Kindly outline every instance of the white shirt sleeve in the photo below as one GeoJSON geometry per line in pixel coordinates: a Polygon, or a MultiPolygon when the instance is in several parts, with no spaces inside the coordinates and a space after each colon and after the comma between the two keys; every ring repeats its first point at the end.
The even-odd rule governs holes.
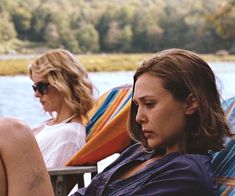
{"type": "Polygon", "coordinates": [[[65,165],[71,158],[85,143],[86,135],[85,131],[85,127],[81,124],[72,122],[73,123],[64,123],[58,124],[51,126],[46,126],[35,136],[38,143],[47,167],[61,167],[65,165]]]}

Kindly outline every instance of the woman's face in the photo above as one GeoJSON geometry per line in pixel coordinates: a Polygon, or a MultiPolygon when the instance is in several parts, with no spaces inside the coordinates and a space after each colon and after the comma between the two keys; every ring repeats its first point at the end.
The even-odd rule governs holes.
{"type": "MultiPolygon", "coordinates": [[[[35,97],[39,98],[40,103],[42,104],[43,108],[46,112],[52,112],[54,111],[59,112],[64,102],[64,99],[61,93],[54,87],[49,84],[48,87],[48,89],[44,95],[44,93],[40,93],[37,89],[35,92],[35,97]]],[[[44,78],[37,74],[33,73],[32,74],[32,81],[33,81],[35,86],[36,86],[41,83],[42,84],[46,84],[48,83],[47,79],[44,78]]]]}
{"type": "Polygon", "coordinates": [[[163,83],[161,79],[157,77],[151,75],[147,73],[143,73],[137,80],[135,86],[133,98],[134,103],[138,106],[138,111],[136,116],[136,120],[141,126],[145,137],[150,148],[160,148],[158,147],[166,148],[167,153],[178,151],[178,142],[180,137],[184,131],[186,123],[185,115],[185,111],[186,103],[182,102],[176,100],[170,92],[163,87],[163,83]]]}

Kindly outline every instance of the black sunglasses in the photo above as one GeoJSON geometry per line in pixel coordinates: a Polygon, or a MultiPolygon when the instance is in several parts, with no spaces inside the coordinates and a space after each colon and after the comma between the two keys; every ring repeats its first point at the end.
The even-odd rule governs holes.
{"type": "Polygon", "coordinates": [[[36,84],[32,85],[32,87],[35,93],[37,90],[39,93],[43,95],[48,93],[48,86],[51,84],[47,83],[39,82],[36,84]]]}

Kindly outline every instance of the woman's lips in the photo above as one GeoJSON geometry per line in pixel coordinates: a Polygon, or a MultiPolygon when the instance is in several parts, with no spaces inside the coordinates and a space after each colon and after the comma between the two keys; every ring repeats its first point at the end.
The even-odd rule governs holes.
{"type": "Polygon", "coordinates": [[[143,133],[152,133],[154,131],[143,129],[143,133]]]}
{"type": "Polygon", "coordinates": [[[153,131],[149,130],[143,130],[143,132],[146,138],[147,137],[149,137],[152,133],[153,135],[153,131]]]}
{"type": "Polygon", "coordinates": [[[44,105],[46,103],[44,101],[40,101],[41,105],[44,105]]]}

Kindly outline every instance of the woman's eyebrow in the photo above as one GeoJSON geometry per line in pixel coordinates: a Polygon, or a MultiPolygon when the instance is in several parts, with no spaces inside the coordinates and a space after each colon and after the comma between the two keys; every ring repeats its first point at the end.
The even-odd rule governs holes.
{"type": "MultiPolygon", "coordinates": [[[[148,95],[144,95],[137,98],[138,100],[144,100],[148,98],[154,98],[154,95],[150,95],[146,94],[148,95]]],[[[137,99],[134,97],[132,98],[135,100],[137,99]]]]}

